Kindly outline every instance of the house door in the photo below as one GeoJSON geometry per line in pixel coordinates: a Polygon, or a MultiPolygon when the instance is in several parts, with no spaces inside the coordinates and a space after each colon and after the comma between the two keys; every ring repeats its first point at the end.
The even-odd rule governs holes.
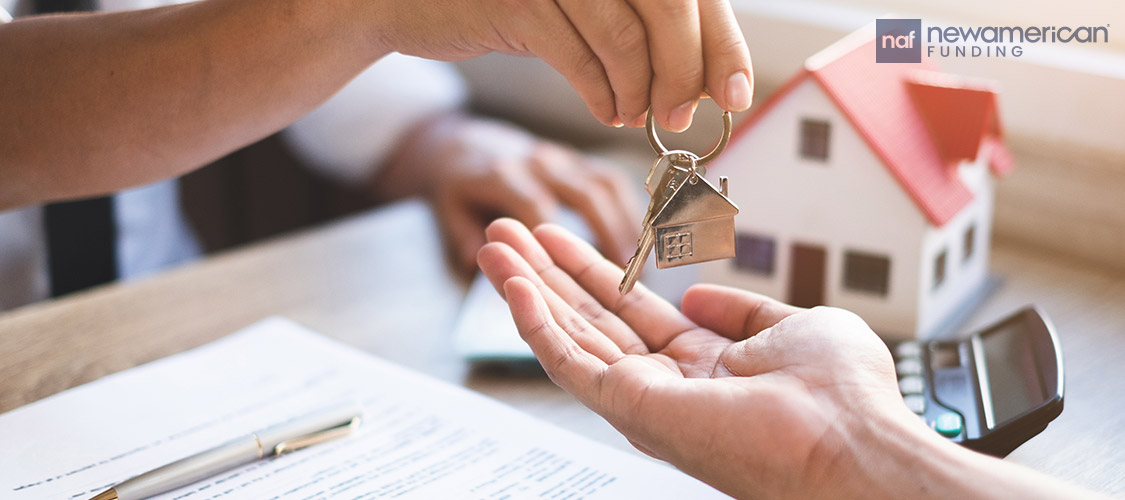
{"type": "Polygon", "coordinates": [[[792,244],[791,251],[788,302],[798,307],[812,307],[824,304],[825,272],[826,250],[821,246],[802,244],[792,244]]]}

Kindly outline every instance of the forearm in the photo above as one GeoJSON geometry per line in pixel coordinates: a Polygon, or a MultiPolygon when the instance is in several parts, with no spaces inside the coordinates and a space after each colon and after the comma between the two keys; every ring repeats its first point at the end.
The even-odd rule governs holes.
{"type": "Polygon", "coordinates": [[[0,138],[0,203],[0,209],[45,200],[96,194],[177,175],[276,131],[312,109],[388,50],[375,43],[373,15],[363,12],[363,0],[209,0],[204,2],[135,12],[32,18],[0,26],[0,138]]]}

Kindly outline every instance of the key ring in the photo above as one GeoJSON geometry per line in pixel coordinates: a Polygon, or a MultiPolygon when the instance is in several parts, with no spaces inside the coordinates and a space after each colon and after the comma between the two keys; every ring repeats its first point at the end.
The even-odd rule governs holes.
{"type": "Polygon", "coordinates": [[[698,178],[706,175],[706,168],[698,164],[699,158],[696,154],[685,150],[669,150],[657,156],[643,183],[651,196],[657,184],[668,169],[673,169],[690,174],[689,180],[692,185],[698,183],[698,178]],[[667,161],[667,168],[659,168],[667,161]]]}
{"type": "MultiPolygon", "coordinates": [[[[701,157],[694,163],[701,167],[714,159],[721,154],[729,142],[732,130],[732,114],[728,111],[723,112],[724,131],[718,143],[712,151],[701,157]]],[[[670,152],[662,143],[657,135],[654,120],[653,109],[650,107],[647,113],[646,122],[646,127],[650,144],[659,156],[670,152]]]]}

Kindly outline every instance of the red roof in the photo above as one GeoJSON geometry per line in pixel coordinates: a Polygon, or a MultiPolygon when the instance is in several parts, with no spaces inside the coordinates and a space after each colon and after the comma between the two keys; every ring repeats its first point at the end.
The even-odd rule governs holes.
{"type": "Polygon", "coordinates": [[[935,71],[934,65],[928,59],[918,64],[875,64],[875,44],[872,36],[854,48],[857,38],[852,35],[807,60],[803,69],[735,130],[732,141],[749,130],[791,91],[808,78],[812,78],[827,94],[934,226],[942,226],[963,209],[972,199],[972,193],[961,181],[954,168],[963,160],[976,158],[982,146],[988,147],[989,161],[994,174],[1003,175],[1012,168],[1011,157],[1003,144],[996,103],[996,91],[990,86],[935,71]]]}

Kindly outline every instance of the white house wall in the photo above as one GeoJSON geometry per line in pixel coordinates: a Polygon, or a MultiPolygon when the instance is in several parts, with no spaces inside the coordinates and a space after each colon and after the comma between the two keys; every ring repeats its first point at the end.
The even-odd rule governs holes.
{"type": "Polygon", "coordinates": [[[958,169],[961,179],[974,195],[973,201],[947,224],[940,228],[930,227],[923,236],[920,281],[922,286],[918,301],[918,331],[920,337],[928,337],[948,319],[958,308],[966,306],[965,299],[973,297],[978,288],[984,285],[987,278],[994,192],[994,182],[987,165],[988,152],[983,147],[978,161],[965,163],[958,169]],[[934,270],[936,258],[943,250],[947,251],[944,280],[939,287],[934,287],[934,270]],[[973,253],[967,260],[964,251],[964,239],[967,229],[975,223],[973,253]]]}
{"type": "Polygon", "coordinates": [[[770,277],[735,269],[734,259],[713,263],[702,272],[705,280],[735,286],[787,300],[791,245],[795,242],[822,245],[827,252],[825,274],[825,303],[857,312],[880,333],[892,336],[910,336],[916,334],[917,323],[921,244],[929,224],[899,184],[813,79],[805,80],[733,144],[710,171],[709,177],[730,176],[730,196],[741,208],[735,220],[736,231],[775,237],[776,245],[774,273],[770,277]],[[843,288],[843,266],[845,249],[885,255],[890,258],[889,289],[886,297],[843,288]],[[828,158],[826,163],[803,159],[799,153],[800,120],[806,118],[825,120],[830,124],[828,158]]]}

